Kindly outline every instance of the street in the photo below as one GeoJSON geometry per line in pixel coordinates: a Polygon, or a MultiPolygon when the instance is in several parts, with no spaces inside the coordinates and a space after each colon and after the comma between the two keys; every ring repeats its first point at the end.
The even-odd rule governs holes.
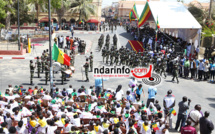
{"type": "MultiPolygon", "coordinates": [[[[163,99],[169,89],[173,90],[173,95],[175,95],[176,101],[175,111],[178,112],[178,104],[182,99],[183,96],[187,96],[191,101],[190,111],[196,104],[200,104],[202,107],[202,112],[206,111],[206,110],[211,112],[209,119],[215,122],[215,114],[212,113],[215,108],[215,99],[214,84],[209,83],[205,81],[198,81],[187,79],[179,78],[179,84],[171,82],[172,76],[168,75],[166,79],[162,78],[162,82],[158,87],[157,85],[158,92],[156,96],[156,100],[159,100],[159,104],[163,107],[163,99]]],[[[49,91],[50,85],[45,85],[45,77],[44,73],[40,75],[43,78],[37,78],[37,69],[35,69],[34,77],[33,82],[34,82],[34,86],[29,85],[30,81],[30,77],[29,60],[25,59],[0,59],[0,83],[1,93],[4,94],[5,89],[7,89],[8,84],[12,84],[13,88],[16,85],[23,85],[27,89],[35,86],[47,88],[49,91]]],[[[90,56],[89,55],[92,50],[94,57],[94,67],[100,67],[104,65],[102,61],[101,51],[98,51],[98,39],[101,35],[96,33],[97,34],[75,34],[74,36],[86,41],[88,44],[92,43],[92,46],[88,52],[84,55],[76,55],[75,60],[75,72],[72,76],[72,78],[68,78],[64,85],[61,85],[61,73],[54,74],[54,82],[59,89],[67,88],[71,85],[77,89],[84,85],[87,89],[90,86],[94,85],[94,80],[93,73],[89,71],[89,82],[82,82],[86,79],[84,74],[84,70],[81,69],[85,62],[86,56],[90,56]],[[80,71],[83,70],[83,72],[80,71]]],[[[118,27],[113,33],[109,32],[104,33],[104,35],[110,34],[110,43],[113,44],[113,35],[117,33],[118,41],[118,49],[122,46],[130,48],[128,41],[133,39],[130,34],[125,31],[122,27],[118,27]]],[[[110,88],[115,90],[120,83],[125,95],[128,88],[129,78],[108,78],[110,79],[104,82],[104,89],[110,88]]],[[[44,42],[42,46],[35,46],[35,50],[33,50],[31,54],[26,54],[25,57],[34,57],[41,56],[42,51],[48,48],[48,42],[44,42]]],[[[138,84],[143,84],[144,93],[141,97],[144,102],[146,103],[148,95],[147,90],[148,86],[144,85],[141,80],[138,80],[138,84]]],[[[70,34],[69,30],[68,32],[62,32],[56,33],[56,36],[61,35],[65,37],[70,34]]],[[[176,115],[173,119],[174,124],[177,118],[176,115]]],[[[1,57],[6,57],[2,55],[1,57]]],[[[34,62],[37,60],[33,60],[34,62]]]]}

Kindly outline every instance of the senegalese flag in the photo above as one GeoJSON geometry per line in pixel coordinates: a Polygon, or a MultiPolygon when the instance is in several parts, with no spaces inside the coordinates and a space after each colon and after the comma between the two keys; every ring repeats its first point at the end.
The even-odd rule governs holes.
{"type": "Polygon", "coordinates": [[[152,123],[152,127],[154,131],[159,130],[158,125],[157,127],[157,123],[152,123]]]}
{"type": "Polygon", "coordinates": [[[43,93],[43,87],[41,87],[41,93],[43,93]]]}
{"type": "Polygon", "coordinates": [[[151,11],[149,6],[148,1],[147,1],[143,11],[140,17],[139,18],[138,27],[141,27],[146,21],[150,16],[151,15],[151,11]]]}
{"type": "Polygon", "coordinates": [[[131,11],[133,14],[135,18],[135,19],[139,19],[139,17],[137,13],[136,4],[135,2],[134,5],[131,11]]]}
{"type": "Polygon", "coordinates": [[[157,17],[157,21],[156,30],[161,28],[160,27],[158,20],[158,15],[157,17]]]}
{"type": "Polygon", "coordinates": [[[70,57],[59,49],[55,43],[54,44],[52,52],[52,59],[60,63],[65,65],[70,66],[70,57]]]}
{"type": "Polygon", "coordinates": [[[19,94],[22,95],[21,87],[19,87],[18,90],[19,94]]]}
{"type": "Polygon", "coordinates": [[[176,111],[172,108],[170,111],[170,113],[174,115],[175,117],[176,115],[176,111]]]}
{"type": "Polygon", "coordinates": [[[129,18],[130,22],[135,20],[134,16],[133,18],[133,14],[132,9],[129,13],[129,18]]]}
{"type": "Polygon", "coordinates": [[[149,127],[147,126],[143,123],[143,127],[146,133],[149,129],[149,127]]]}

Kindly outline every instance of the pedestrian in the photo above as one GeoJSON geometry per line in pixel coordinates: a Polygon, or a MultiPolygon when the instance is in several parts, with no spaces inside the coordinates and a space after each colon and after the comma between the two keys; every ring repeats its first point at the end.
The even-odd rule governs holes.
{"type": "Polygon", "coordinates": [[[184,73],[185,79],[188,78],[189,74],[190,64],[189,59],[187,58],[184,64],[184,73]]]}
{"type": "Polygon", "coordinates": [[[90,62],[90,72],[93,72],[93,54],[94,53],[90,52],[90,58],[89,56],[90,62]]]}
{"type": "Polygon", "coordinates": [[[181,128],[185,126],[185,124],[187,117],[187,111],[189,108],[191,100],[190,99],[186,99],[188,98],[185,96],[183,97],[181,103],[180,101],[178,105],[179,107],[178,115],[175,128],[176,132],[177,131],[179,127],[179,124],[180,126],[180,131],[181,129],[181,128]],[[187,100],[188,100],[188,104],[186,104],[187,100]],[[181,123],[181,126],[180,124],[180,123],[181,123]]]}
{"type": "Polygon", "coordinates": [[[210,114],[207,110],[206,112],[205,110],[204,117],[201,117],[199,121],[200,127],[200,133],[203,134],[212,134],[212,132],[214,129],[214,125],[212,121],[208,119],[208,118],[210,114]]]}
{"type": "Polygon", "coordinates": [[[181,134],[197,134],[197,133],[194,127],[191,126],[191,121],[189,120],[187,120],[187,125],[181,128],[181,134]]]}
{"type": "Polygon", "coordinates": [[[72,24],[70,28],[71,34],[72,38],[74,35],[74,28],[72,24]]]}
{"type": "Polygon", "coordinates": [[[204,66],[204,70],[203,68],[204,74],[204,80],[207,80],[209,75],[209,71],[210,65],[208,60],[206,60],[203,66],[204,66]]]}
{"type": "Polygon", "coordinates": [[[188,118],[189,119],[191,120],[191,126],[193,126],[196,130],[197,134],[199,130],[199,121],[202,116],[201,112],[200,114],[201,107],[198,103],[196,106],[195,104],[195,109],[193,110],[189,113],[188,118]]]}
{"type": "Polygon", "coordinates": [[[196,64],[194,60],[193,59],[192,57],[190,64],[191,78],[191,79],[195,78],[195,76],[196,64]]]}
{"type": "Polygon", "coordinates": [[[153,87],[149,87],[148,90],[148,92],[149,96],[148,94],[147,105],[147,109],[151,101],[154,105],[155,97],[156,93],[157,95],[157,88],[153,87]]]}
{"type": "Polygon", "coordinates": [[[168,119],[169,117],[169,124],[171,130],[172,128],[172,113],[171,115],[170,111],[175,105],[175,97],[176,96],[172,95],[172,90],[168,90],[167,94],[164,98],[163,101],[164,111],[165,117],[166,115],[168,119]]]}
{"type": "Polygon", "coordinates": [[[204,67],[204,63],[203,60],[200,60],[198,72],[198,79],[201,80],[202,80],[203,71],[204,67]]]}
{"type": "Polygon", "coordinates": [[[212,65],[209,67],[211,68],[210,75],[210,82],[214,82],[215,74],[215,61],[213,61],[212,65]]]}
{"type": "Polygon", "coordinates": [[[134,90],[136,91],[134,91],[136,95],[136,99],[139,98],[139,100],[141,95],[143,92],[143,94],[145,98],[144,92],[142,86],[142,84],[141,84],[134,90]]]}

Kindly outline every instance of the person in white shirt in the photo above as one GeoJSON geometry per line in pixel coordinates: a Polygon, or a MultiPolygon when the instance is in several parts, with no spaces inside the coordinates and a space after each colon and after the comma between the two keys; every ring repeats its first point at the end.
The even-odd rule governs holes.
{"type": "Polygon", "coordinates": [[[134,88],[137,84],[137,82],[135,78],[133,77],[129,82],[129,86],[131,89],[132,85],[134,85],[134,88]]]}
{"type": "Polygon", "coordinates": [[[8,103],[2,100],[4,99],[1,97],[0,98],[0,103],[1,109],[4,109],[6,104],[7,106],[8,104],[8,103]]]}
{"type": "Polygon", "coordinates": [[[28,134],[28,131],[25,125],[23,125],[23,121],[19,121],[18,123],[18,127],[17,125],[16,128],[17,134],[28,134]]]}
{"type": "Polygon", "coordinates": [[[100,134],[104,131],[102,127],[99,125],[99,121],[97,121],[95,126],[94,127],[94,131],[97,133],[95,134],[100,134]]]}
{"type": "Polygon", "coordinates": [[[65,125],[63,127],[64,132],[67,133],[71,131],[71,127],[74,125],[70,124],[68,119],[65,120],[65,125]]]}
{"type": "Polygon", "coordinates": [[[66,89],[67,93],[70,94],[74,91],[73,90],[72,85],[69,85],[69,88],[66,89]]]}
{"type": "Polygon", "coordinates": [[[86,106],[85,111],[80,114],[80,118],[86,119],[90,119],[94,117],[93,116],[89,111],[88,106],[86,106]]]}
{"type": "Polygon", "coordinates": [[[79,119],[77,114],[75,114],[74,117],[71,122],[72,122],[74,126],[79,127],[81,127],[80,117],[79,119]]]}
{"type": "Polygon", "coordinates": [[[30,100],[30,101],[27,102],[27,105],[31,105],[35,104],[32,96],[30,100]]]}
{"type": "Polygon", "coordinates": [[[199,127],[199,121],[202,116],[201,112],[200,114],[201,108],[202,107],[198,104],[196,105],[195,106],[195,110],[193,110],[189,113],[188,118],[189,119],[191,120],[191,126],[193,126],[196,130],[197,134],[200,128],[199,127]]]}
{"type": "Polygon", "coordinates": [[[41,98],[44,100],[52,100],[52,97],[49,95],[47,91],[46,91],[44,96],[41,98]]]}
{"type": "Polygon", "coordinates": [[[117,89],[116,90],[116,95],[115,96],[117,101],[121,100],[124,95],[122,88],[122,85],[118,85],[117,89]]]}
{"type": "Polygon", "coordinates": [[[50,123],[47,127],[47,134],[54,134],[55,130],[57,130],[57,127],[59,126],[55,126],[55,124],[53,120],[49,120],[50,122],[50,123]]]}
{"type": "MultiPolygon", "coordinates": [[[[172,95],[172,90],[168,90],[167,95],[165,96],[163,101],[164,111],[165,117],[175,105],[175,97],[176,96],[172,95]]],[[[171,114],[166,118],[169,118],[169,124],[171,130],[172,128],[172,114],[171,114]]]]}
{"type": "Polygon", "coordinates": [[[63,127],[63,125],[62,120],[61,122],[57,116],[54,117],[54,122],[56,123],[53,123],[59,127],[63,127]]]}
{"type": "Polygon", "coordinates": [[[89,95],[90,96],[93,91],[93,86],[89,86],[91,87],[87,90],[87,95],[89,95]]]}

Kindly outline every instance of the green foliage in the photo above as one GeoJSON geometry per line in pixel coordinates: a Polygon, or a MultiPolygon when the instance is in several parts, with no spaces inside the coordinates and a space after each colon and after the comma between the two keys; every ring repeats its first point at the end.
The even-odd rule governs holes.
{"type": "MultiPolygon", "coordinates": [[[[25,0],[18,0],[20,1],[19,4],[20,21],[20,25],[22,25],[24,23],[32,23],[33,19],[34,19],[34,15],[33,14],[29,14],[27,13],[31,10],[30,9],[27,5],[27,3],[25,3],[25,0]]],[[[18,2],[16,1],[13,6],[15,10],[15,15],[14,13],[11,17],[11,22],[13,25],[16,21],[17,23],[18,17],[17,19],[18,11],[18,2]]]]}
{"type": "Polygon", "coordinates": [[[203,23],[204,18],[202,17],[204,17],[203,10],[193,5],[190,5],[190,7],[188,9],[190,12],[196,19],[201,25],[204,25],[204,21],[203,23]]]}
{"type": "Polygon", "coordinates": [[[96,13],[96,8],[97,8],[93,3],[92,4],[93,0],[73,0],[71,6],[70,5],[71,9],[70,9],[72,13],[79,13],[79,20],[86,19],[84,20],[88,20],[88,19],[91,15],[95,15],[96,13]]]}
{"type": "MultiPolygon", "coordinates": [[[[6,16],[6,12],[5,7],[7,3],[5,0],[0,0],[0,4],[1,2],[0,7],[0,19],[4,19],[6,16]]],[[[4,27],[4,26],[1,22],[0,24],[0,28],[4,27]]]]}

